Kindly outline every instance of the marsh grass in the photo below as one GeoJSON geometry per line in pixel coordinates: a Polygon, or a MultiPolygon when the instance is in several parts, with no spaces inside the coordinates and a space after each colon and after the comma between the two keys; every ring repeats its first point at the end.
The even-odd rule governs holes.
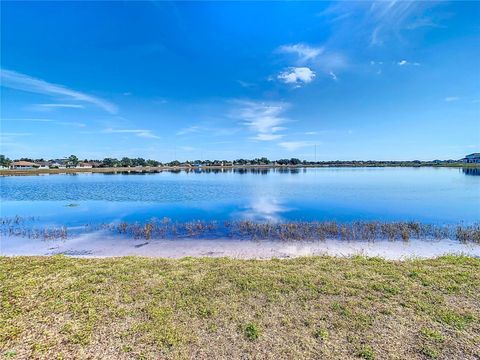
{"type": "Polygon", "coordinates": [[[480,349],[480,259],[457,256],[448,256],[427,260],[388,261],[378,258],[354,257],[350,258],[312,257],[283,260],[237,260],[225,258],[186,258],[175,260],[132,257],[96,259],[82,259],[55,257],[0,257],[0,357],[11,359],[80,359],[84,358],[111,359],[238,359],[245,358],[278,359],[319,358],[328,359],[479,359],[480,349]]]}
{"type": "MultiPolygon", "coordinates": [[[[413,239],[431,240],[454,239],[460,242],[480,244],[480,224],[466,225],[436,225],[417,222],[401,222],[359,221],[347,223],[341,223],[333,221],[315,222],[256,222],[247,220],[219,222],[213,221],[203,221],[175,222],[168,218],[158,219],[154,218],[144,223],[136,222],[123,222],[96,224],[86,224],[82,231],[86,233],[97,231],[107,231],[114,235],[120,235],[138,239],[150,240],[155,239],[196,238],[227,238],[260,240],[305,241],[335,239],[346,241],[360,240],[365,241],[387,240],[394,241],[409,241],[413,239]]],[[[0,231],[3,235],[18,236],[48,240],[55,239],[67,239],[69,235],[68,227],[63,226],[43,228],[39,229],[32,225],[36,218],[0,218],[0,231]]]]}

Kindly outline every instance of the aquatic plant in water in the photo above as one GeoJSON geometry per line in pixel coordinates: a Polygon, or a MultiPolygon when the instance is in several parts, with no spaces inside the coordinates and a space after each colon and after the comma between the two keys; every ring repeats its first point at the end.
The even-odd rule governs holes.
{"type": "MultiPolygon", "coordinates": [[[[297,241],[323,241],[327,239],[334,239],[346,241],[360,240],[365,241],[385,240],[396,241],[408,241],[412,239],[432,240],[449,239],[455,239],[463,243],[473,243],[480,244],[480,224],[466,225],[462,224],[454,225],[436,225],[417,222],[398,222],[358,221],[347,223],[339,223],[334,221],[312,222],[256,222],[248,220],[228,221],[221,223],[214,221],[200,221],[177,222],[165,217],[161,219],[154,218],[146,222],[122,222],[95,224],[86,224],[81,232],[88,233],[96,231],[107,231],[114,235],[146,240],[157,239],[196,238],[226,238],[262,240],[297,241]]],[[[45,240],[66,239],[70,236],[67,226],[38,228],[31,225],[27,222],[34,222],[35,218],[23,218],[18,216],[11,218],[0,218],[0,234],[7,236],[18,236],[45,240]]]]}

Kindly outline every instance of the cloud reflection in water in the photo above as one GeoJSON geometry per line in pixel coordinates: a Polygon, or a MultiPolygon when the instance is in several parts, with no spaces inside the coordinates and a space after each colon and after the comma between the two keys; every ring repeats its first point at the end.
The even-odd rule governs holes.
{"type": "Polygon", "coordinates": [[[248,207],[238,213],[234,214],[234,217],[240,217],[249,220],[253,221],[266,222],[279,222],[283,220],[281,214],[291,210],[291,209],[286,207],[282,205],[280,201],[272,197],[261,196],[253,200],[248,207]]]}

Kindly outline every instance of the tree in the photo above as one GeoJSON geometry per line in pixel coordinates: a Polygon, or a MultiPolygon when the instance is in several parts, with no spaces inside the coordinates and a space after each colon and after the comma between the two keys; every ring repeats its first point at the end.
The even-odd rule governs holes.
{"type": "Polygon", "coordinates": [[[145,159],[141,158],[135,158],[137,159],[133,159],[133,165],[136,166],[146,166],[146,162],[145,159]]]}
{"type": "Polygon", "coordinates": [[[149,166],[156,167],[160,165],[161,165],[161,163],[155,160],[149,159],[146,162],[146,164],[149,166]]]}
{"type": "Polygon", "coordinates": [[[78,157],[74,155],[71,155],[68,159],[68,164],[74,166],[74,167],[78,165],[79,161],[78,157]]]}
{"type": "Polygon", "coordinates": [[[248,164],[248,160],[244,159],[237,159],[236,161],[235,159],[233,163],[236,165],[244,165],[248,164]]]}
{"type": "Polygon", "coordinates": [[[106,167],[116,167],[118,164],[118,160],[115,158],[105,158],[103,161],[103,166],[106,167]]]}
{"type": "Polygon", "coordinates": [[[5,155],[0,155],[0,166],[3,166],[8,167],[10,165],[11,161],[8,157],[5,157],[5,155]]]}
{"type": "Polygon", "coordinates": [[[131,159],[127,157],[123,157],[120,162],[120,165],[123,167],[129,167],[133,165],[133,163],[131,159]]]}
{"type": "Polygon", "coordinates": [[[261,157],[263,158],[258,159],[259,164],[262,164],[267,165],[271,162],[270,161],[268,158],[264,157],[261,157]]]}

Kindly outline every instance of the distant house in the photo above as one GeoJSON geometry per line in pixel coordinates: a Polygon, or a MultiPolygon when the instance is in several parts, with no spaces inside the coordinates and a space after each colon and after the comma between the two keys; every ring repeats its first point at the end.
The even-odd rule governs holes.
{"type": "Polygon", "coordinates": [[[466,157],[460,160],[463,161],[465,163],[480,163],[480,153],[471,153],[473,154],[466,155],[466,157]]]}
{"type": "Polygon", "coordinates": [[[16,161],[11,164],[11,169],[20,170],[35,169],[41,167],[35,163],[27,161],[16,161]]]}
{"type": "Polygon", "coordinates": [[[51,160],[51,164],[50,167],[53,168],[64,169],[68,167],[68,159],[64,158],[60,159],[55,159],[51,160]]]}
{"type": "Polygon", "coordinates": [[[50,164],[50,168],[57,169],[65,169],[66,167],[66,165],[60,162],[54,161],[50,164]]]}
{"type": "Polygon", "coordinates": [[[93,163],[85,162],[81,162],[75,167],[80,168],[93,168],[93,163]]]}
{"type": "Polygon", "coordinates": [[[36,164],[38,165],[38,169],[49,169],[50,167],[50,162],[46,161],[37,161],[36,164]]]}

